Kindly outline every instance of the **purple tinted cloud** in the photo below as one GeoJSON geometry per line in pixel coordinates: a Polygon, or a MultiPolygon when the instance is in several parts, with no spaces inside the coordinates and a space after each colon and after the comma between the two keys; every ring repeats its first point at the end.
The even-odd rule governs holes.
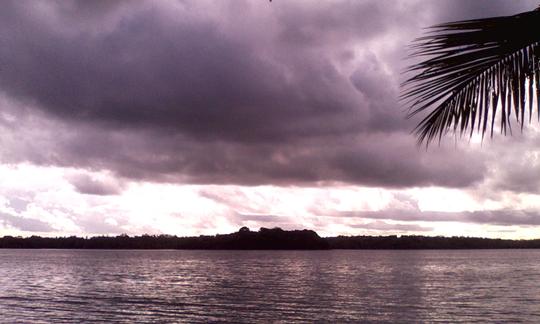
{"type": "Polygon", "coordinates": [[[51,232],[55,230],[48,224],[37,219],[28,218],[10,215],[10,214],[0,212],[0,222],[2,222],[6,225],[13,228],[24,231],[35,232],[51,232]]]}
{"type": "Polygon", "coordinates": [[[414,224],[399,224],[389,223],[382,221],[377,221],[373,222],[358,224],[349,225],[353,228],[370,230],[383,231],[390,231],[394,232],[396,231],[413,232],[425,232],[432,231],[434,228],[422,226],[414,224]]]}
{"type": "Polygon", "coordinates": [[[511,225],[529,225],[536,226],[540,225],[540,212],[533,210],[515,210],[503,209],[501,210],[484,210],[468,212],[469,211],[459,212],[441,212],[427,211],[423,212],[418,210],[394,210],[372,211],[345,211],[332,213],[332,216],[337,217],[372,219],[385,219],[397,221],[407,221],[446,222],[476,223],[506,226],[511,225]]]}
{"type": "MultiPolygon", "coordinates": [[[[337,181],[370,186],[393,187],[429,186],[468,187],[482,182],[489,172],[484,153],[444,146],[425,153],[417,149],[410,133],[415,121],[405,120],[403,109],[397,100],[404,46],[419,33],[420,22],[433,23],[463,15],[484,16],[487,1],[479,1],[472,5],[465,1],[432,3],[415,2],[399,5],[376,1],[325,3],[299,3],[247,1],[229,5],[187,1],[178,4],[143,2],[99,2],[73,1],[44,3],[38,6],[30,2],[6,1],[0,14],[0,92],[13,103],[9,108],[17,118],[16,122],[0,124],[0,131],[15,137],[3,144],[2,161],[108,170],[118,176],[139,180],[215,184],[308,184],[337,181]]],[[[72,183],[81,193],[110,194],[118,191],[88,179],[75,179],[72,183]]],[[[520,10],[527,5],[496,1],[490,3],[494,13],[509,14],[520,10]]]]}
{"type": "Polygon", "coordinates": [[[86,174],[76,174],[69,177],[69,181],[74,187],[77,192],[85,194],[94,195],[116,195],[122,192],[122,185],[119,183],[111,179],[101,180],[103,179],[96,179],[86,174]]]}

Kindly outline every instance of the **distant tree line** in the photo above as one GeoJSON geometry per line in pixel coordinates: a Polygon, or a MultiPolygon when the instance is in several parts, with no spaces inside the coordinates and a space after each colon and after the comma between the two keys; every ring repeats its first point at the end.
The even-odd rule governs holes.
{"type": "Polygon", "coordinates": [[[279,228],[268,229],[262,227],[258,232],[250,231],[247,227],[243,227],[238,232],[229,234],[209,236],[187,237],[181,237],[169,235],[153,235],[131,236],[126,235],[112,236],[99,236],[88,238],[83,238],[74,236],[53,238],[47,237],[32,236],[24,238],[20,237],[6,236],[0,239],[0,248],[53,249],[193,249],[216,250],[224,249],[243,250],[289,250],[356,249],[507,249],[540,248],[540,239],[532,240],[511,240],[465,237],[391,236],[343,236],[322,238],[315,232],[311,230],[302,230],[286,231],[279,228]]]}
{"type": "Polygon", "coordinates": [[[326,239],[331,249],[512,249],[535,248],[540,248],[540,239],[530,240],[518,240],[496,239],[469,237],[445,237],[439,236],[435,237],[411,235],[409,236],[393,236],[346,236],[330,237],[326,239]]]}
{"type": "Polygon", "coordinates": [[[263,227],[257,232],[250,231],[247,227],[243,227],[237,233],[209,236],[187,237],[180,237],[168,235],[155,235],[129,236],[125,234],[113,237],[107,236],[99,236],[88,238],[74,237],[76,236],[51,238],[32,236],[27,238],[7,236],[0,238],[0,248],[24,248],[77,249],[203,249],[207,250],[224,249],[299,249],[303,250],[328,249],[328,242],[313,231],[305,230],[285,231],[279,228],[268,229],[263,227]]]}

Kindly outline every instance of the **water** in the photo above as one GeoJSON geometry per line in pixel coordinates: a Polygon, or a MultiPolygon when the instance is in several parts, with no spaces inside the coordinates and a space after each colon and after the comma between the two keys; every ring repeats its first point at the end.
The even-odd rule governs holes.
{"type": "Polygon", "coordinates": [[[27,323],[120,322],[133,323],[156,322],[314,322],[353,322],[364,321],[401,322],[540,322],[540,250],[398,251],[152,251],[0,250],[0,321],[10,323],[22,322],[27,323]]]}

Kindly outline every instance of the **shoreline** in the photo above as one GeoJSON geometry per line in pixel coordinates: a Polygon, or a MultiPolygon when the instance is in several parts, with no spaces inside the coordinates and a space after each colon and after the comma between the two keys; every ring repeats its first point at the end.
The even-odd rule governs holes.
{"type": "Polygon", "coordinates": [[[228,234],[206,235],[187,237],[181,237],[170,235],[151,235],[129,236],[124,234],[116,236],[97,236],[86,238],[73,236],[67,237],[41,237],[37,236],[23,237],[4,236],[0,238],[0,249],[53,249],[124,250],[443,250],[516,249],[540,249],[540,239],[521,240],[499,239],[472,237],[452,237],[411,235],[365,236],[349,236],[321,237],[314,231],[305,229],[288,231],[277,228],[270,229],[262,228],[256,232],[244,227],[237,232],[228,234]]]}

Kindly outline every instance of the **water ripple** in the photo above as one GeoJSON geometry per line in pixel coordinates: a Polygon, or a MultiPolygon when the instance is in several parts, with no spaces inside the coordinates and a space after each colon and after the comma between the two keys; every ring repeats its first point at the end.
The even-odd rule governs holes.
{"type": "Polygon", "coordinates": [[[0,321],[7,323],[45,323],[102,322],[128,323],[175,322],[238,322],[242,323],[339,322],[375,321],[380,322],[540,322],[540,251],[528,250],[436,251],[165,251],[17,250],[0,250],[0,321]]]}

